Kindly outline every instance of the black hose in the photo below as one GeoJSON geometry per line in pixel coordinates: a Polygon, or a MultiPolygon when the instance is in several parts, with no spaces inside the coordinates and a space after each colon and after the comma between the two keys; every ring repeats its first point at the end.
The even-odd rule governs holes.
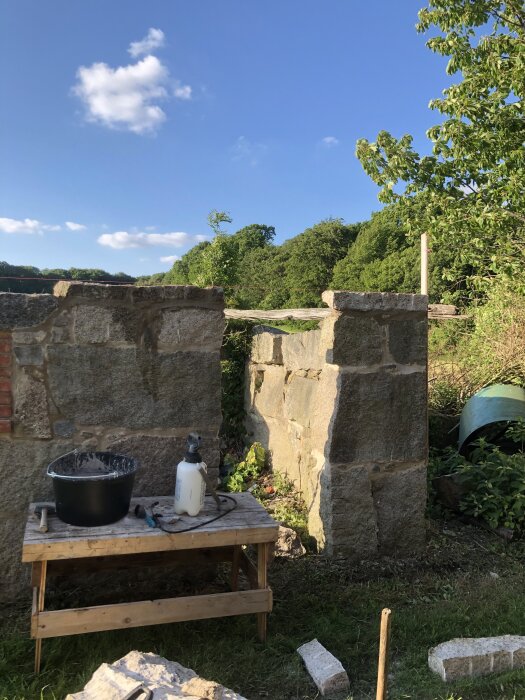
{"type": "Polygon", "coordinates": [[[238,504],[235,498],[222,493],[219,497],[223,503],[226,499],[235,504],[227,510],[221,511],[214,517],[189,527],[182,529],[170,529],[165,527],[161,522],[159,516],[153,514],[153,517],[157,526],[163,531],[167,533],[174,534],[182,533],[194,530],[209,524],[223,517],[237,508],[238,504]]]}

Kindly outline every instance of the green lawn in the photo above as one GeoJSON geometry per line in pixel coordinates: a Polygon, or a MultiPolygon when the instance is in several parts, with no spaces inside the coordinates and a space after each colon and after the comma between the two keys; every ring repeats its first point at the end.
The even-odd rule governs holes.
{"type": "MultiPolygon", "coordinates": [[[[254,617],[231,618],[44,640],[42,672],[38,678],[32,674],[33,644],[27,638],[28,609],[12,610],[0,630],[0,698],[9,700],[62,699],[66,693],[80,690],[100,663],[113,661],[134,649],[153,651],[195,669],[202,676],[226,684],[252,700],[312,700],[318,696],[295,651],[299,645],[316,637],[342,661],[350,676],[353,700],[375,699],[375,680],[380,612],[383,606],[393,609],[389,700],[519,700],[525,697],[525,670],[446,686],[426,669],[427,648],[456,636],[481,636],[525,633],[525,574],[522,566],[525,548],[521,543],[508,546],[490,534],[470,527],[433,522],[430,526],[428,548],[423,558],[408,562],[387,561],[353,566],[311,555],[297,561],[278,560],[272,565],[270,578],[274,591],[274,611],[270,619],[268,643],[264,646],[256,640],[254,617]]],[[[70,593],[70,604],[76,604],[77,591],[70,593]]]]}

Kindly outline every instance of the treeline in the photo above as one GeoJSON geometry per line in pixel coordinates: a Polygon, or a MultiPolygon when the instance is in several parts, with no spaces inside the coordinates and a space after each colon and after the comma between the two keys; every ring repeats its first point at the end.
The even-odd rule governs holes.
{"type": "Polygon", "coordinates": [[[134,283],[135,278],[124,273],[112,274],[104,270],[75,268],[65,269],[58,268],[54,269],[41,269],[31,266],[16,266],[0,260],[0,291],[5,292],[34,293],[51,293],[56,279],[65,280],[79,280],[95,282],[134,283]]]}
{"type": "MultiPolygon", "coordinates": [[[[138,279],[138,284],[179,284],[218,285],[224,287],[229,307],[267,309],[313,307],[322,306],[321,294],[326,289],[345,289],[356,291],[418,292],[420,283],[420,241],[408,238],[394,207],[389,207],[373,215],[368,222],[349,224],[340,219],[329,219],[318,223],[280,245],[274,245],[275,230],[273,226],[254,224],[245,227],[230,235],[220,232],[209,242],[201,242],[176,261],[170,271],[138,279]]],[[[453,251],[432,251],[430,272],[431,302],[460,301],[465,292],[461,282],[466,272],[457,269],[453,251]]]]}

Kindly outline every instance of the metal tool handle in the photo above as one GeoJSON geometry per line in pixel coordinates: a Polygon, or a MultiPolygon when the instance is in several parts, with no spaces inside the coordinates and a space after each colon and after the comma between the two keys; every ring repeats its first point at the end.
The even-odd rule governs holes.
{"type": "Polygon", "coordinates": [[[207,487],[211,493],[216,503],[219,510],[221,509],[221,502],[211,481],[206,471],[203,467],[199,467],[199,471],[207,487]]]}

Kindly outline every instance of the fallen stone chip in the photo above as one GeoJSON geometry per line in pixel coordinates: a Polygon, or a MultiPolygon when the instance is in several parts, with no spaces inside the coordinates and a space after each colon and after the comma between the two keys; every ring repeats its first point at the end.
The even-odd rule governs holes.
{"type": "Polygon", "coordinates": [[[349,689],[350,685],[348,676],[340,661],[315,639],[297,648],[297,651],[303,659],[307,670],[311,676],[320,692],[323,696],[328,693],[336,693],[349,689]]]}
{"type": "Polygon", "coordinates": [[[525,636],[509,635],[479,638],[457,638],[443,643],[429,650],[428,661],[430,669],[440,676],[445,682],[454,681],[462,678],[479,676],[502,672],[525,667],[525,636]]]}
{"type": "Polygon", "coordinates": [[[191,669],[186,668],[176,662],[170,661],[155,654],[132,651],[112,664],[102,664],[95,672],[83,691],[67,695],[66,700],[120,700],[141,685],[153,692],[155,700],[247,700],[244,697],[216,683],[202,679],[191,669]]]}
{"type": "Polygon", "coordinates": [[[297,532],[291,528],[279,525],[278,538],[274,545],[271,556],[272,560],[274,556],[289,558],[297,558],[305,555],[306,551],[297,532]]]}

